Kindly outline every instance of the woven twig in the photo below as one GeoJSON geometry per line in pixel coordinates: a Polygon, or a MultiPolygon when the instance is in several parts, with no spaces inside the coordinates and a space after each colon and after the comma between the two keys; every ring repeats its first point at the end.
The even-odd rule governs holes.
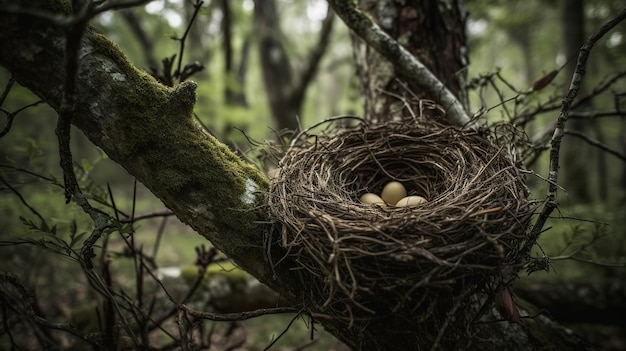
{"type": "MultiPolygon", "coordinates": [[[[527,225],[535,207],[528,201],[528,192],[509,141],[498,140],[493,132],[486,130],[464,130],[440,124],[430,119],[412,118],[377,126],[360,125],[338,131],[330,135],[320,135],[298,140],[280,162],[279,171],[270,188],[269,207],[272,216],[278,219],[281,230],[274,234],[281,242],[290,260],[305,286],[311,286],[310,304],[315,311],[339,318],[377,317],[399,311],[423,321],[442,320],[432,325],[450,325],[445,313],[475,292],[495,289],[506,267],[522,262],[517,255],[526,237],[527,225]],[[385,184],[393,180],[403,183],[410,194],[424,196],[429,202],[418,207],[383,207],[359,203],[359,196],[366,192],[379,193],[385,184]]],[[[454,307],[455,314],[465,309],[454,307]]],[[[519,266],[505,271],[517,272],[519,266]]]]}

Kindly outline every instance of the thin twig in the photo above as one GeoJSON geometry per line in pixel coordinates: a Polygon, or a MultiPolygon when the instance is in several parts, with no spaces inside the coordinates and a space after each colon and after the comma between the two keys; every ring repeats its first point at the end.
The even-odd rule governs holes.
{"type": "Polygon", "coordinates": [[[587,263],[595,265],[604,267],[621,268],[626,267],[626,263],[599,262],[595,260],[586,259],[577,257],[572,255],[563,255],[565,256],[560,256],[550,257],[551,262],[552,261],[563,260],[572,260],[580,262],[587,263]]]}
{"type": "Polygon", "coordinates": [[[17,110],[9,113],[3,109],[2,110],[7,116],[7,122],[5,126],[1,132],[0,130],[0,138],[4,137],[10,130],[13,122],[16,116],[22,111],[28,108],[36,106],[44,101],[42,100],[38,100],[36,101],[23,106],[17,110]]]}
{"type": "Polygon", "coordinates": [[[615,17],[604,25],[597,31],[589,37],[580,50],[576,67],[572,79],[569,90],[563,102],[556,124],[555,130],[551,140],[551,146],[548,179],[548,189],[544,206],[529,234],[529,239],[523,250],[529,254],[536,241],[544,225],[551,213],[558,205],[557,201],[559,160],[559,153],[562,139],[565,134],[565,124],[568,118],[571,106],[578,93],[581,86],[582,79],[585,73],[587,60],[592,49],[596,42],[626,18],[626,7],[615,17]]]}
{"type": "Polygon", "coordinates": [[[17,196],[21,203],[25,206],[35,215],[39,218],[42,224],[46,222],[45,220],[39,212],[34,208],[28,204],[28,203],[17,189],[16,189],[3,178],[5,177],[0,176],[0,182],[3,184],[17,196]]]}
{"type": "Polygon", "coordinates": [[[574,136],[583,140],[589,144],[598,148],[606,152],[615,156],[625,162],[626,162],[626,156],[614,149],[594,139],[589,137],[582,133],[574,130],[565,129],[563,134],[574,136]]]}
{"type": "Polygon", "coordinates": [[[174,216],[175,214],[169,210],[164,210],[166,211],[157,212],[153,212],[137,216],[133,219],[132,218],[122,219],[121,218],[120,223],[126,224],[127,223],[135,223],[141,220],[143,220],[155,218],[167,217],[174,216]]]}
{"type": "Polygon", "coordinates": [[[285,335],[292,325],[298,318],[301,314],[296,314],[290,321],[284,329],[277,337],[273,338],[270,342],[263,350],[264,351],[270,350],[273,346],[281,337],[285,335]]]}
{"type": "Polygon", "coordinates": [[[198,311],[191,308],[184,304],[178,304],[178,308],[187,314],[197,318],[215,321],[240,321],[258,317],[268,315],[275,314],[296,313],[300,311],[300,309],[293,307],[280,307],[259,309],[237,313],[218,313],[198,311]]]}
{"type": "Polygon", "coordinates": [[[13,86],[15,82],[16,81],[12,78],[14,77],[10,77],[5,86],[4,90],[0,96],[0,106],[2,106],[13,86]]]}
{"type": "Polygon", "coordinates": [[[626,111],[618,110],[612,110],[610,111],[602,111],[580,112],[574,112],[570,113],[569,118],[571,119],[594,120],[599,118],[608,117],[626,117],[626,111]]]}
{"type": "Polygon", "coordinates": [[[176,38],[176,40],[180,41],[180,46],[178,58],[178,62],[177,69],[174,74],[176,76],[180,76],[182,72],[181,73],[181,68],[182,64],[185,45],[185,41],[190,31],[191,27],[194,22],[197,15],[204,1],[197,1],[194,5],[194,11],[188,25],[185,30],[184,35],[180,38],[176,38]]]}

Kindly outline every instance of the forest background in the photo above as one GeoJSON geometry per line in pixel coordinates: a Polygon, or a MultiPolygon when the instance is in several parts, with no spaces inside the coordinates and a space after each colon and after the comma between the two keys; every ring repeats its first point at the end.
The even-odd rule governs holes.
{"type": "MultiPolygon", "coordinates": [[[[163,58],[183,57],[182,65],[196,62],[204,68],[188,79],[198,82],[196,115],[208,130],[252,162],[261,165],[264,155],[257,143],[280,143],[281,128],[293,123],[305,127],[332,116],[362,114],[359,80],[355,73],[349,31],[341,21],[329,22],[325,1],[265,1],[275,6],[272,34],[280,43],[286,57],[278,81],[283,87],[302,88],[302,107],[289,123],[281,120],[268,92],[276,88],[263,74],[274,68],[264,65],[260,43],[261,23],[254,13],[255,1],[207,1],[195,9],[193,1],[154,1],[142,7],[103,13],[90,22],[119,45],[135,65],[148,71],[154,68],[163,74],[163,58]],[[183,52],[179,40],[189,28],[183,52]],[[319,65],[309,66],[318,54],[319,65]]],[[[626,26],[621,25],[602,39],[591,54],[583,94],[595,94],[580,114],[574,113],[570,126],[575,133],[566,135],[559,212],[552,218],[536,254],[552,258],[549,272],[538,271],[519,280],[516,294],[532,295],[533,289],[585,286],[595,289],[591,300],[610,299],[608,287],[625,277],[626,251],[625,227],[626,223],[626,112],[626,26]]],[[[17,115],[9,133],[0,139],[0,173],[4,182],[0,190],[0,271],[14,272],[33,288],[50,318],[62,320],[76,318],[81,310],[96,311],[98,303],[76,263],[39,245],[13,245],[16,241],[48,235],[34,221],[33,208],[61,233],[75,233],[65,240],[80,242],[80,233],[90,231],[90,219],[76,206],[63,204],[62,176],[54,131],[56,113],[24,88],[15,85],[1,107],[5,111],[15,111],[29,105],[17,115]]],[[[568,41],[573,16],[565,12],[567,0],[555,1],[469,1],[467,27],[470,63],[468,84],[471,112],[488,111],[489,120],[506,120],[516,107],[542,110],[524,129],[530,138],[548,138],[571,76],[567,64],[575,60],[567,46],[581,47],[568,41]],[[558,76],[539,92],[522,97],[526,100],[518,107],[517,95],[556,69],[558,76]]],[[[132,249],[143,252],[166,275],[167,269],[193,266],[196,260],[195,248],[209,243],[171,215],[164,205],[76,130],[72,134],[72,149],[82,187],[95,199],[116,207],[121,213],[150,216],[134,224],[132,249]]],[[[624,306],[614,306],[612,311],[596,309],[598,316],[557,306],[557,301],[542,293],[538,303],[589,338],[615,348],[626,347],[619,335],[625,324],[617,322],[624,306]],[[597,319],[605,326],[601,330],[585,327],[597,319]]],[[[136,271],[128,251],[129,239],[121,235],[110,239],[108,251],[117,286],[132,290],[136,271]]],[[[252,349],[263,348],[285,330],[291,317],[267,316],[246,326],[246,346],[252,349]]],[[[583,17],[578,29],[589,35],[623,6],[620,1],[580,1],[583,17]]],[[[294,347],[306,343],[309,337],[305,318],[295,323],[274,347],[294,347]]],[[[534,197],[541,198],[547,184],[538,176],[529,180],[534,197]]],[[[531,166],[537,175],[546,175],[548,154],[544,153],[531,166]]],[[[342,347],[327,334],[315,347],[342,347]]],[[[0,69],[1,85],[9,83],[10,74],[0,69]]]]}

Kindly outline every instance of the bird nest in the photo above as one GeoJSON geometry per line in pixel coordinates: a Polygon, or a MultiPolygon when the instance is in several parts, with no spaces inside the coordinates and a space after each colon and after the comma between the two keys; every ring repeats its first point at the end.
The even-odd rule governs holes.
{"type": "Polygon", "coordinates": [[[423,118],[412,118],[370,127],[364,123],[327,134],[298,138],[280,162],[278,172],[270,185],[269,210],[280,228],[272,233],[286,251],[281,264],[290,264],[310,294],[304,297],[313,310],[330,318],[367,318],[400,312],[422,321],[451,315],[451,309],[477,292],[496,287],[506,267],[517,267],[521,261],[519,256],[533,207],[528,200],[528,191],[513,151],[490,129],[461,129],[423,118]],[[408,207],[384,206],[361,203],[358,198],[365,193],[379,194],[389,181],[397,181],[403,184],[409,195],[418,195],[428,199],[427,203],[408,207]]]}

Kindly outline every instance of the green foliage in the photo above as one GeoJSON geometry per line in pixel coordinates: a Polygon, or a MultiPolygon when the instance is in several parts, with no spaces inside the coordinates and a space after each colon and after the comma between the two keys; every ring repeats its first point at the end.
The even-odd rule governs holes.
{"type": "Polygon", "coordinates": [[[626,209],[621,206],[616,205],[614,211],[606,212],[605,207],[600,205],[579,205],[568,208],[564,207],[560,209],[561,216],[550,220],[548,224],[548,229],[540,238],[538,247],[534,251],[533,255],[537,257],[546,256],[550,258],[551,264],[549,273],[536,272],[531,275],[530,279],[554,279],[554,273],[561,279],[574,279],[601,280],[607,275],[626,275],[626,239],[623,234],[623,229],[626,224],[626,219],[621,215],[626,209]]]}

